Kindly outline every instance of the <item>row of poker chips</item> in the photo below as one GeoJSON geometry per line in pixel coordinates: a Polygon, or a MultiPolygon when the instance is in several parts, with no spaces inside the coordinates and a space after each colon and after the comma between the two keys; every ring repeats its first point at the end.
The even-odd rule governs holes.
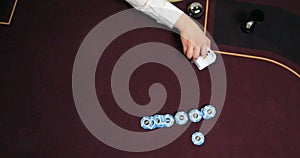
{"type": "MultiPolygon", "coordinates": [[[[174,122],[179,125],[185,125],[190,119],[190,121],[195,123],[199,122],[203,119],[209,119],[213,118],[216,114],[216,110],[214,106],[210,105],[207,105],[200,109],[201,110],[196,109],[192,109],[188,114],[186,112],[182,111],[177,112],[174,117],[172,115],[168,114],[162,115],[158,114],[151,116],[145,116],[141,119],[140,124],[143,129],[150,130],[156,129],[158,128],[169,127],[173,126],[174,122]]],[[[201,145],[203,144],[205,139],[204,135],[200,132],[195,132],[192,136],[192,142],[196,145],[201,145]]]]}
{"type": "Polygon", "coordinates": [[[174,117],[172,115],[168,114],[163,115],[157,114],[156,115],[150,116],[145,116],[141,119],[140,124],[142,128],[148,130],[152,130],[157,128],[170,127],[174,124],[174,117]]]}

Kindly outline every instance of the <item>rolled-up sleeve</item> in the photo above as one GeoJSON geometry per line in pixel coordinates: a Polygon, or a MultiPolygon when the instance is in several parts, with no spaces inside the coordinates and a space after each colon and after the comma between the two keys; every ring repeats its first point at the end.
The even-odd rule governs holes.
{"type": "Polygon", "coordinates": [[[169,28],[173,28],[174,25],[179,18],[183,13],[183,11],[182,11],[172,4],[166,0],[125,0],[130,4],[136,9],[143,12],[148,15],[155,19],[157,22],[165,25],[169,27],[169,28]]]}

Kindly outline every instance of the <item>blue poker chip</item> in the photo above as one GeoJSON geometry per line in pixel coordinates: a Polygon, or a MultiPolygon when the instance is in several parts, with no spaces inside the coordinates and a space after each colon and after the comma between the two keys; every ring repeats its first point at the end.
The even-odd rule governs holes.
{"type": "Polygon", "coordinates": [[[196,122],[194,123],[199,122],[200,122],[202,118],[202,113],[197,109],[192,109],[189,113],[189,120],[190,118],[191,122],[196,122]]]}
{"type": "Polygon", "coordinates": [[[165,127],[171,127],[174,123],[174,117],[172,115],[168,114],[166,114],[165,116],[164,114],[164,119],[165,127]]]}
{"type": "Polygon", "coordinates": [[[205,141],[205,139],[204,135],[200,132],[197,132],[193,133],[193,134],[191,138],[193,143],[194,144],[198,146],[202,145],[205,141]]]}
{"type": "Polygon", "coordinates": [[[201,111],[203,119],[209,119],[213,118],[216,114],[216,108],[214,106],[210,105],[207,105],[201,109],[201,111]]]}
{"type": "Polygon", "coordinates": [[[154,118],[151,116],[144,116],[140,121],[140,126],[144,129],[148,130],[152,130],[156,128],[156,124],[154,118]]]}
{"type": "Polygon", "coordinates": [[[161,128],[165,127],[165,120],[164,115],[161,115],[157,114],[153,116],[153,118],[155,122],[156,128],[161,128]]]}
{"type": "Polygon", "coordinates": [[[181,125],[182,125],[186,124],[188,120],[188,116],[186,112],[180,111],[181,112],[177,112],[175,116],[175,120],[176,124],[181,125]]]}

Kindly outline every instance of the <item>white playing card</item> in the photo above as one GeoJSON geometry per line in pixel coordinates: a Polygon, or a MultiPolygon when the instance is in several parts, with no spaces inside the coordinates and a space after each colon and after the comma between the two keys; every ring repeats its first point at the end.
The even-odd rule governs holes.
{"type": "Polygon", "coordinates": [[[206,57],[202,57],[200,56],[195,62],[195,63],[199,70],[202,70],[208,66],[216,61],[216,54],[209,48],[207,48],[207,55],[206,57]]]}

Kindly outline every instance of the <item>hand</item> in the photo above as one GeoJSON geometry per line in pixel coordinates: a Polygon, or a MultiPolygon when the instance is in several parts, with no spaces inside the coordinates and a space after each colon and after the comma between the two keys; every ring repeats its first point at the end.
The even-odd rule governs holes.
{"type": "Polygon", "coordinates": [[[202,56],[206,56],[207,54],[207,47],[211,48],[210,47],[211,42],[206,36],[199,26],[189,17],[185,14],[184,14],[176,21],[175,26],[180,32],[181,39],[183,47],[183,52],[188,59],[193,59],[193,61],[197,60],[197,59],[200,55],[202,56]]]}

